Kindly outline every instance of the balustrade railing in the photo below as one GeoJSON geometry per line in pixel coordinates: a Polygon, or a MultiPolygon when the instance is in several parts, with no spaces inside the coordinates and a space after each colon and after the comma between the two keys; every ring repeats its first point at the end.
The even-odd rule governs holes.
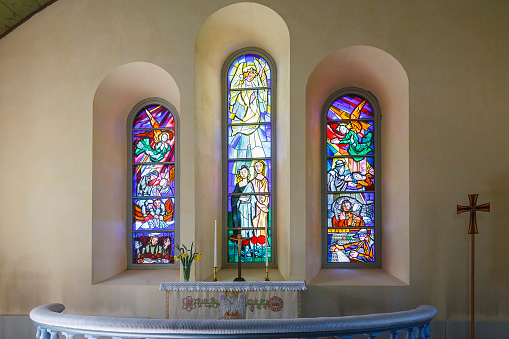
{"type": "Polygon", "coordinates": [[[102,337],[117,339],[140,338],[224,338],[228,339],[239,338],[307,338],[334,337],[338,339],[346,339],[358,334],[363,334],[372,339],[378,337],[382,333],[389,333],[391,339],[397,338],[400,334],[409,339],[425,339],[430,337],[430,323],[437,313],[435,307],[425,305],[409,311],[353,316],[313,318],[236,320],[179,320],[107,317],[62,314],[65,308],[63,304],[48,304],[33,309],[30,313],[30,317],[37,327],[36,339],[59,339],[59,333],[68,339],[80,334],[89,339],[96,339],[102,337]]]}

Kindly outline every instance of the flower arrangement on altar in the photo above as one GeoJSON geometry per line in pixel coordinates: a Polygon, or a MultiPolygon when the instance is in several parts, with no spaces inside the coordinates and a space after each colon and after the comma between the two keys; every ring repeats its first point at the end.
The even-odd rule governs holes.
{"type": "Polygon", "coordinates": [[[191,245],[189,250],[184,244],[181,248],[176,242],[175,248],[179,253],[174,256],[175,261],[181,260],[183,268],[184,277],[184,281],[188,282],[190,277],[190,271],[193,260],[199,260],[203,254],[197,252],[195,248],[193,250],[194,244],[194,240],[191,245]]]}

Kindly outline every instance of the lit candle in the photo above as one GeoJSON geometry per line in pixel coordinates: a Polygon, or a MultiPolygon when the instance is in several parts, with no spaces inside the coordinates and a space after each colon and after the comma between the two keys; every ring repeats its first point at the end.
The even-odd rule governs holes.
{"type": "Polygon", "coordinates": [[[267,225],[265,225],[265,229],[266,243],[266,266],[267,268],[269,264],[268,255],[268,246],[269,248],[268,239],[268,230],[267,225]]]}
{"type": "Polygon", "coordinates": [[[215,220],[214,237],[214,267],[217,267],[217,220],[215,220]]]}

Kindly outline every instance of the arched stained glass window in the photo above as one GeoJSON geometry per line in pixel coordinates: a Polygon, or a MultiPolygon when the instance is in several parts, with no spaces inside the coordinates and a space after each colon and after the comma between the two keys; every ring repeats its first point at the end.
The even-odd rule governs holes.
{"type": "Polygon", "coordinates": [[[322,207],[323,213],[323,267],[377,267],[381,265],[380,209],[380,111],[377,100],[370,92],[357,88],[346,88],[335,93],[326,101],[322,113],[322,134],[323,164],[322,185],[324,194],[322,207]]]}
{"type": "Polygon", "coordinates": [[[129,250],[128,267],[132,269],[141,268],[159,268],[177,264],[173,260],[175,239],[178,239],[178,224],[177,220],[178,202],[178,187],[176,177],[178,172],[177,153],[177,119],[175,108],[165,100],[157,98],[151,98],[142,101],[134,107],[129,116],[127,129],[128,143],[128,193],[127,244],[129,250]]]}
{"type": "Polygon", "coordinates": [[[275,90],[276,78],[275,65],[271,57],[261,50],[251,48],[237,51],[228,58],[223,67],[223,214],[223,234],[227,247],[223,257],[223,266],[227,267],[238,261],[238,243],[231,238],[240,235],[244,238],[241,244],[241,261],[251,266],[276,266],[275,185],[275,120],[275,90]]]}

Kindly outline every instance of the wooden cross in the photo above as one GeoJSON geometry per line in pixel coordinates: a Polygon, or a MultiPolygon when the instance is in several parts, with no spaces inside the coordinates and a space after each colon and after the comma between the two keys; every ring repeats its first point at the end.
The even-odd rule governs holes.
{"type": "Polygon", "coordinates": [[[478,234],[477,224],[476,219],[476,211],[481,211],[490,212],[490,203],[486,203],[481,205],[476,205],[478,194],[471,194],[467,197],[469,197],[470,205],[468,206],[463,206],[457,205],[457,214],[464,213],[462,212],[470,211],[470,222],[469,227],[468,234],[478,234]]]}
{"type": "Polygon", "coordinates": [[[232,235],[229,239],[231,241],[236,241],[238,244],[238,277],[233,280],[234,281],[245,281],[245,279],[241,277],[241,251],[242,241],[246,239],[250,239],[247,237],[242,237],[240,233],[236,236],[232,235]]]}
{"type": "Polygon", "coordinates": [[[470,213],[470,222],[469,227],[468,234],[471,234],[471,338],[474,339],[474,324],[475,322],[474,317],[475,313],[474,302],[475,291],[474,287],[475,267],[475,234],[479,234],[478,233],[476,218],[476,212],[481,211],[490,212],[490,203],[486,203],[481,205],[476,205],[478,194],[470,194],[469,196],[470,206],[463,206],[457,205],[457,214],[469,211],[470,213]]]}

